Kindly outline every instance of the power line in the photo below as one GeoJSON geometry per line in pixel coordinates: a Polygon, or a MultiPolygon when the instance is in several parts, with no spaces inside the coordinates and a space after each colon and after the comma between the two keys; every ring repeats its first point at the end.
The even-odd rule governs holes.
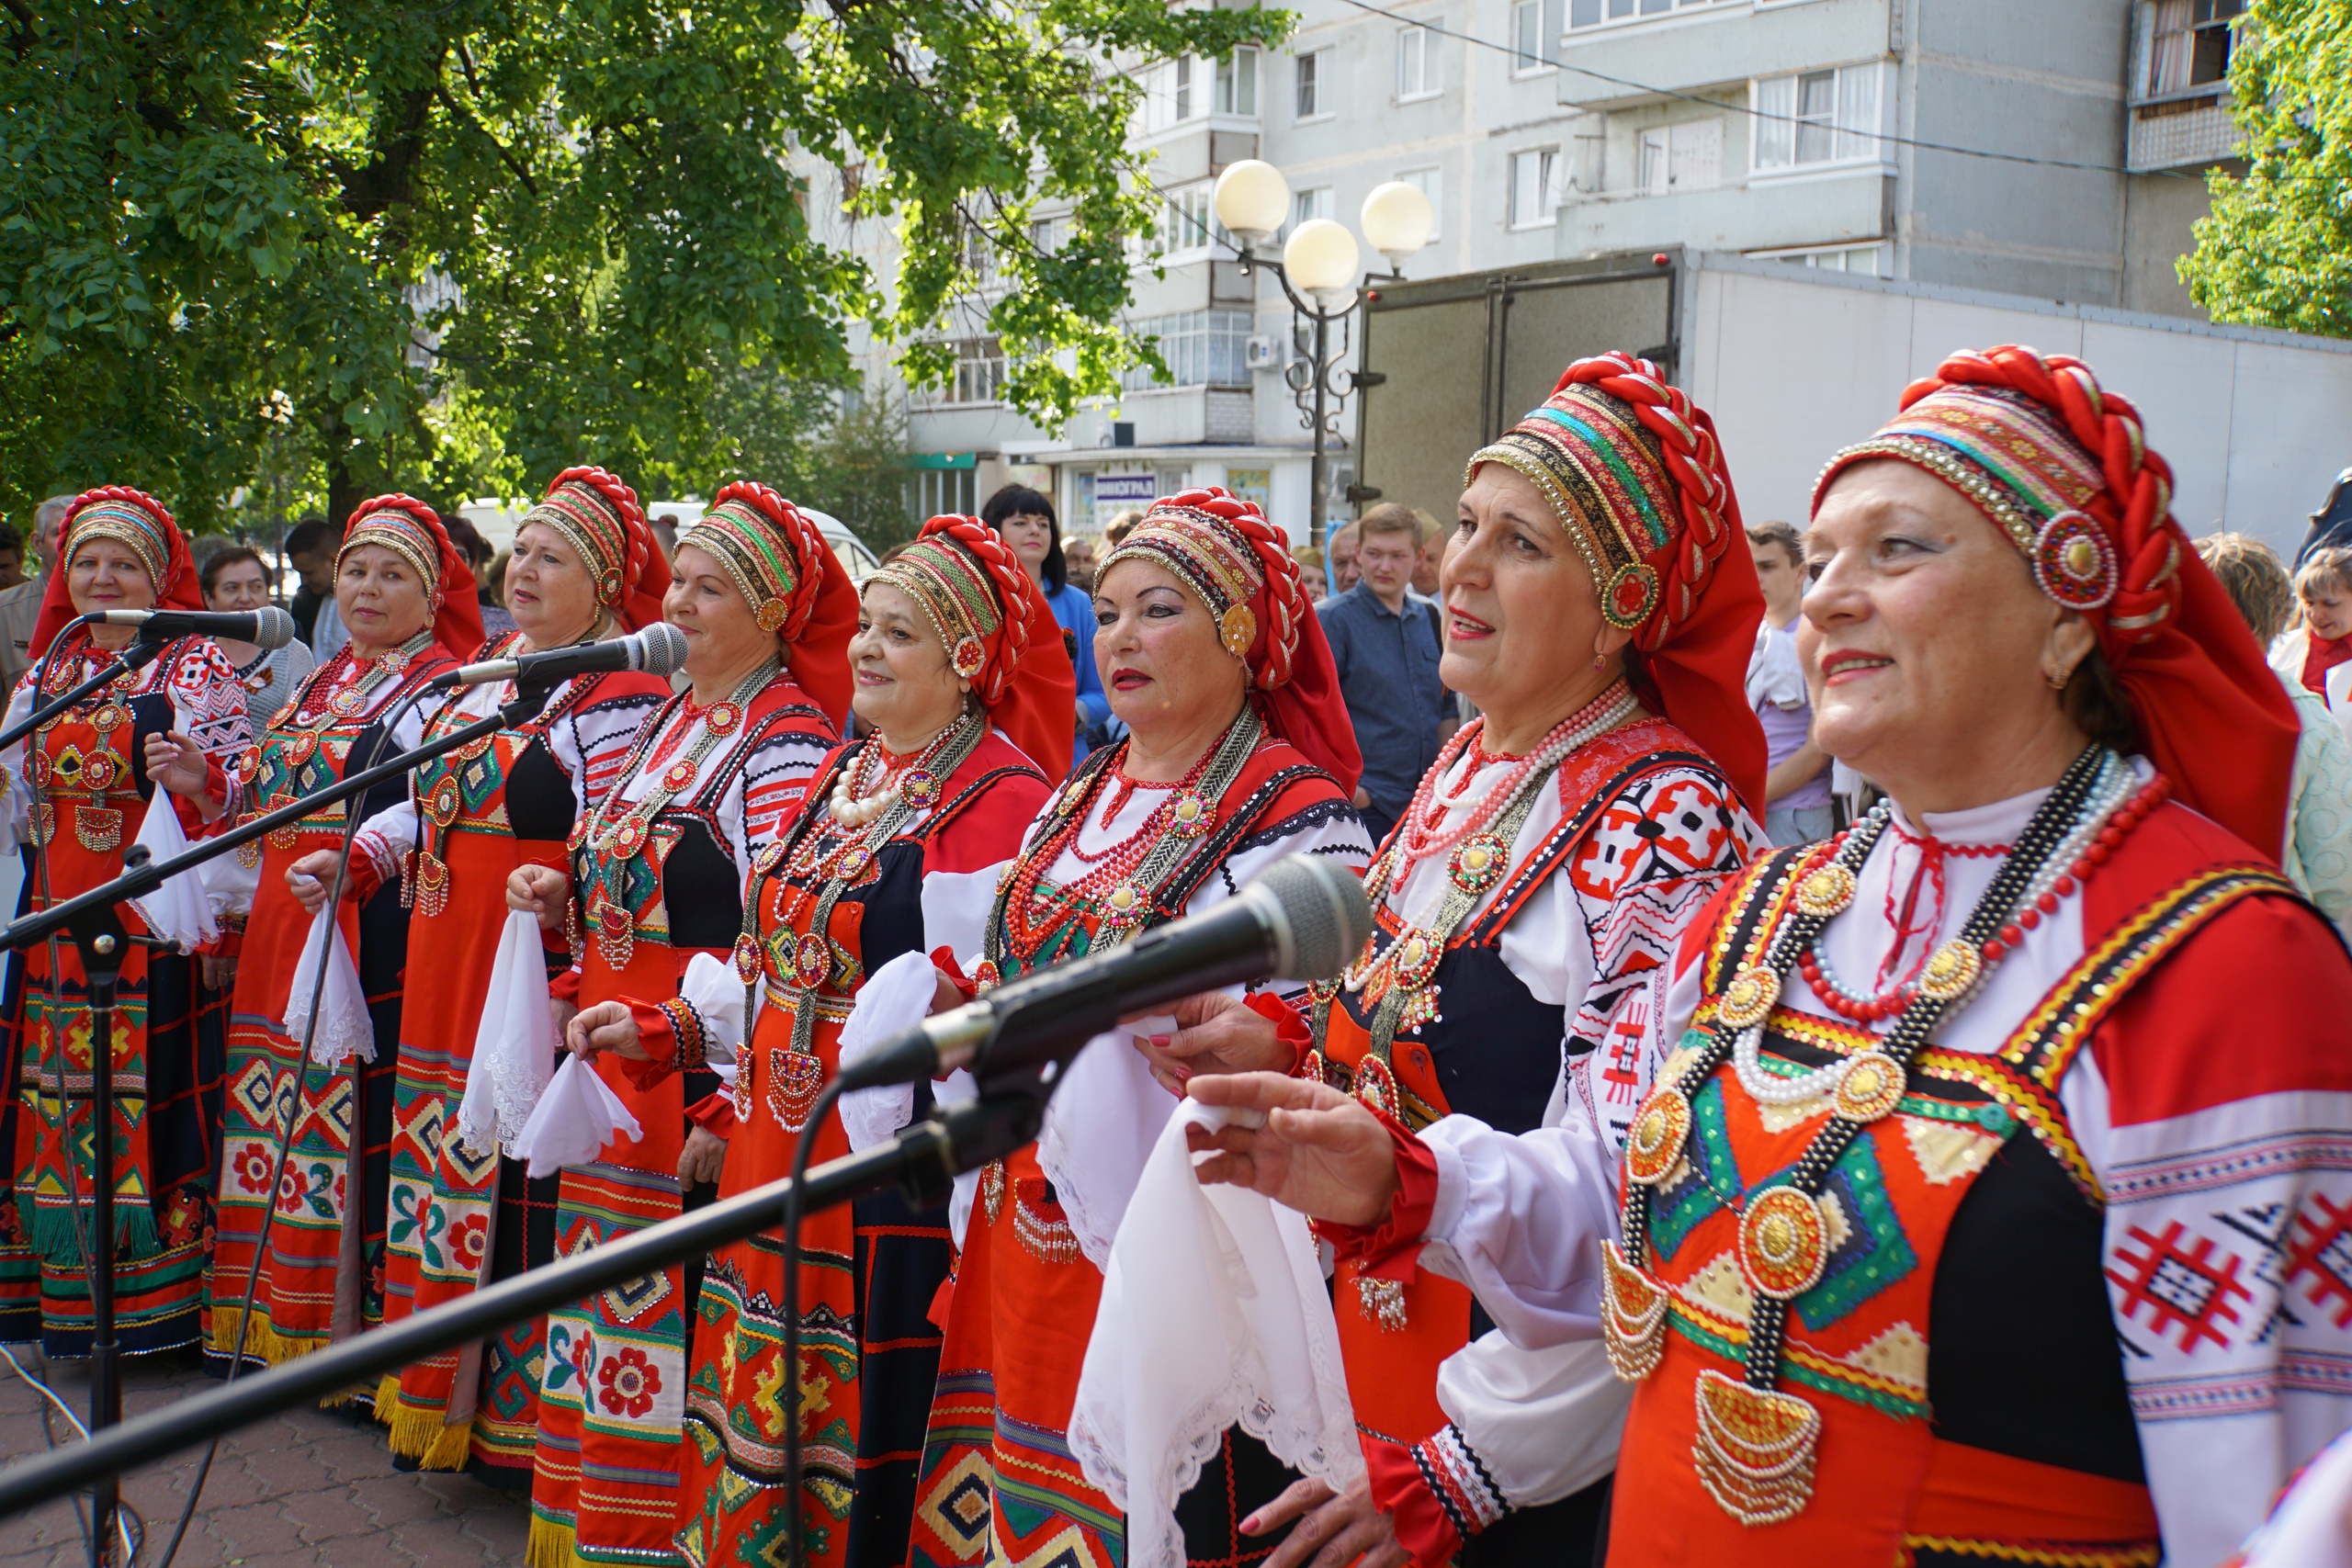
{"type": "MultiPolygon", "coordinates": [[[[2132,171],[2114,165],[1996,152],[1886,134],[1874,136],[1872,140],[1917,149],[2003,162],[2111,175],[2130,175],[2132,171]]],[[[1792,125],[1803,123],[1792,117],[1766,113],[1748,105],[1724,102],[1681,91],[1645,84],[1561,61],[1553,61],[1555,67],[1645,94],[1685,101],[1721,110],[1727,109],[1775,123],[1792,125]]],[[[1341,0],[1356,8],[1525,61],[1530,58],[1518,48],[1400,15],[1365,0],[1341,0]]],[[[2201,178],[2199,175],[2180,170],[2146,171],[2165,177],[2201,178]]]]}

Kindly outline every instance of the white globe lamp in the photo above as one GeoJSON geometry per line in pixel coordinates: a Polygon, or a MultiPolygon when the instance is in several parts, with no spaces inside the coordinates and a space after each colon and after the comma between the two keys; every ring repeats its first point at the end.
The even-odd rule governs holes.
{"type": "Polygon", "coordinates": [[[1252,159],[1235,163],[1219,175],[1213,192],[1213,206],[1217,220],[1229,231],[1248,243],[1261,243],[1281,228],[1288,216],[1291,196],[1287,181],[1278,169],[1265,161],[1252,159]]]}
{"type": "Polygon", "coordinates": [[[1346,308],[1353,296],[1359,253],[1355,237],[1344,225],[1329,219],[1312,219],[1297,226],[1285,244],[1283,258],[1284,270],[1293,284],[1314,297],[1319,308],[1328,312],[1346,308]]]}
{"type": "Polygon", "coordinates": [[[1400,271],[1404,259],[1428,245],[1435,225],[1435,214],[1427,195],[1419,187],[1397,180],[1377,185],[1366,197],[1361,212],[1361,227],[1372,248],[1386,258],[1391,271],[1400,271]]]}

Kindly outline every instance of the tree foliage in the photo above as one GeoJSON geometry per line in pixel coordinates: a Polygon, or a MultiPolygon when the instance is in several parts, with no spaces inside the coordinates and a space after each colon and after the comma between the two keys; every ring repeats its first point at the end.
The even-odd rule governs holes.
{"type": "Polygon", "coordinates": [[[649,489],[712,489],[741,442],[713,412],[755,367],[810,387],[846,384],[850,323],[870,322],[917,380],[940,378],[951,359],[933,335],[953,305],[976,297],[975,244],[994,258],[987,320],[1013,359],[1005,397],[1039,422],[1056,424],[1148,354],[1116,324],[1129,290],[1125,237],[1145,228],[1157,202],[1125,137],[1136,92],[1116,63],[1273,40],[1288,17],[1261,9],[1171,9],[1161,0],[0,0],[0,505],[100,479],[150,486],[199,526],[288,444],[317,470],[337,513],[375,486],[513,494],[570,461],[599,460],[649,489]],[[855,210],[897,224],[903,257],[890,278],[811,233],[806,171],[855,163],[855,210]],[[1039,206],[1069,210],[1066,241],[1047,254],[1031,242],[1039,206]]]}
{"type": "Polygon", "coordinates": [[[2336,336],[2352,335],[2352,0],[2255,0],[2239,28],[2231,67],[2234,118],[2244,132],[2248,168],[2242,177],[2217,171],[2209,177],[2213,211],[2197,224],[2198,248],[2179,262],[2179,276],[2215,320],[2336,336]]]}

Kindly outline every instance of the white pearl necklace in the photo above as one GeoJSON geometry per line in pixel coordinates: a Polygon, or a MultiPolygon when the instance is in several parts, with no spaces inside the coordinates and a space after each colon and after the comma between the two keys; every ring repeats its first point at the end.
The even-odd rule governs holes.
{"type": "Polygon", "coordinates": [[[830,810],[836,821],[848,828],[862,828],[877,818],[898,800],[900,793],[897,777],[893,775],[884,786],[871,795],[857,796],[851,793],[847,776],[833,786],[830,797],[830,810]]]}

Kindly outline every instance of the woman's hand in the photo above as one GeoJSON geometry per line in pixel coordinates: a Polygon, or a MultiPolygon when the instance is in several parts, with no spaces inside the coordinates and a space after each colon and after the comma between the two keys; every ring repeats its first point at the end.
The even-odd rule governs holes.
{"type": "Polygon", "coordinates": [[[578,1010],[564,1027],[564,1043],[577,1055],[591,1056],[607,1050],[627,1059],[643,1062],[652,1059],[642,1044],[638,1025],[628,1006],[622,1002],[609,1000],[578,1010]]]}
{"type": "Polygon", "coordinates": [[[511,874],[506,887],[506,901],[511,910],[535,914],[542,930],[555,930],[562,924],[571,895],[570,876],[556,868],[526,863],[511,874]]]}
{"type": "Polygon", "coordinates": [[[1313,1554],[1312,1568],[1340,1568],[1361,1556],[1360,1568],[1401,1568],[1411,1560],[1396,1540],[1393,1517],[1374,1506],[1367,1480],[1360,1480],[1345,1493],[1336,1494],[1322,1480],[1302,1479],[1240,1523],[1243,1535],[1262,1536],[1296,1518],[1299,1523],[1264,1562],[1261,1568],[1298,1568],[1313,1554]]]}
{"type": "Polygon", "coordinates": [[[1233,1076],[1197,1076],[1185,1086],[1190,1097],[1204,1104],[1259,1111],[1267,1114],[1265,1125],[1253,1129],[1232,1124],[1213,1133],[1197,1125],[1187,1127],[1188,1146],[1194,1152],[1216,1151],[1194,1168],[1198,1180],[1242,1186],[1309,1216],[1360,1227],[1375,1226],[1386,1216],[1396,1189],[1394,1145],[1387,1130],[1363,1103],[1327,1086],[1264,1071],[1233,1076]]]}
{"type": "Polygon", "coordinates": [[[934,970],[934,993],[929,1011],[933,1015],[963,1005],[966,999],[961,989],[944,975],[934,970]]]}
{"type": "Polygon", "coordinates": [[[690,1128],[677,1164],[677,1174],[681,1182],[690,1186],[702,1183],[717,1183],[720,1179],[728,1147],[727,1141],[698,1126],[690,1128]]]}
{"type": "MultiPolygon", "coordinates": [[[[341,854],[335,850],[320,850],[302,856],[288,867],[285,877],[290,891],[306,910],[314,915],[326,903],[328,880],[334,876],[341,854]]],[[[347,870],[344,881],[343,896],[349,897],[355,890],[347,870]]]]}
{"type": "Polygon", "coordinates": [[[199,747],[188,737],[175,731],[164,733],[151,733],[145,739],[145,762],[152,782],[170,792],[203,803],[209,773],[208,759],[199,747]]]}
{"type": "Polygon", "coordinates": [[[232,991],[238,961],[236,957],[205,953],[199,955],[199,964],[203,984],[216,992],[228,993],[232,991]]]}
{"type": "Polygon", "coordinates": [[[1223,992],[1209,992],[1184,998],[1170,1010],[1180,1026],[1173,1034],[1131,1037],[1162,1087],[1182,1097],[1186,1081],[1197,1074],[1228,1074],[1286,1070],[1291,1064],[1293,1050],[1280,1039],[1275,1024],[1238,998],[1223,992]]]}

